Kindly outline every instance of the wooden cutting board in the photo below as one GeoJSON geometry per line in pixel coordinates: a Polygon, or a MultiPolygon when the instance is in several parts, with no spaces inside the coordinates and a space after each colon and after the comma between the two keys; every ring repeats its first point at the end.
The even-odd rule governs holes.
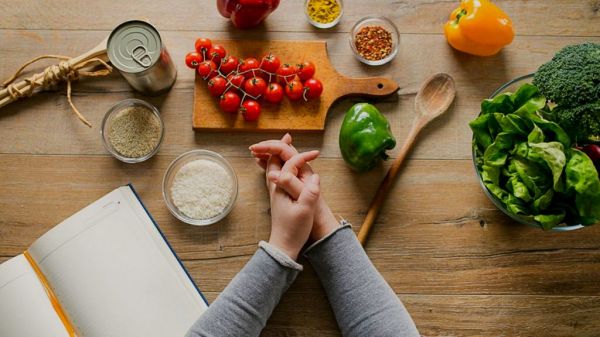
{"type": "Polygon", "coordinates": [[[332,104],[342,97],[353,96],[379,97],[390,95],[398,91],[399,87],[397,83],[391,79],[379,77],[367,78],[348,78],[337,72],[331,64],[328,55],[325,41],[283,41],[261,40],[214,40],[212,44],[222,44],[229,54],[244,58],[249,57],[254,57],[258,59],[268,51],[280,57],[282,63],[297,64],[305,60],[313,62],[316,68],[315,78],[319,79],[323,84],[324,89],[321,97],[316,100],[291,102],[286,97],[280,104],[274,105],[261,100],[262,112],[258,122],[246,122],[241,114],[230,114],[222,112],[219,107],[217,98],[211,96],[208,90],[206,82],[196,74],[194,96],[193,126],[195,130],[240,131],[279,131],[284,130],[307,131],[320,131],[324,130],[326,116],[332,104]]]}

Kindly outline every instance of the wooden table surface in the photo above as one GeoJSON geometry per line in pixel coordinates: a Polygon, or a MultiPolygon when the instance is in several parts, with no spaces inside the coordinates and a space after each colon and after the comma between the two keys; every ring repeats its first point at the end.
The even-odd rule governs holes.
{"type": "MultiPolygon", "coordinates": [[[[600,42],[600,0],[560,0],[496,1],[512,18],[518,35],[512,44],[495,57],[475,58],[451,50],[442,33],[442,24],[459,1],[439,0],[416,1],[346,0],[344,18],[335,29],[319,31],[308,24],[302,13],[302,0],[284,1],[261,28],[241,33],[218,15],[214,1],[68,1],[0,0],[0,79],[8,78],[22,63],[40,54],[77,55],[99,43],[117,23],[134,18],[148,18],[160,31],[179,70],[177,83],[167,95],[147,99],[161,109],[166,125],[166,138],[158,155],[143,164],[122,164],[105,153],[98,131],[105,112],[119,100],[138,96],[117,73],[106,78],[83,80],[74,85],[73,101],[95,126],[91,130],[80,123],[67,104],[64,87],[0,109],[0,262],[20,253],[39,236],[76,211],[120,185],[132,182],[195,280],[211,302],[254,253],[258,241],[269,237],[268,201],[260,170],[254,165],[246,147],[252,143],[282,134],[214,133],[192,131],[193,72],[184,67],[183,58],[197,37],[313,40],[326,39],[331,60],[338,71],[349,76],[392,76],[403,87],[397,95],[376,104],[389,119],[399,143],[407,134],[413,115],[413,97],[421,81],[435,72],[449,72],[456,80],[458,96],[450,112],[425,130],[380,215],[365,250],[407,307],[424,336],[600,336],[600,225],[568,233],[548,233],[514,223],[489,202],[479,186],[470,157],[470,133],[467,124],[478,112],[479,101],[507,80],[533,71],[565,45],[587,41],[600,42]],[[200,148],[218,151],[232,163],[239,176],[240,192],[234,211],[226,220],[209,227],[191,227],[171,217],[162,199],[161,184],[166,167],[179,153],[200,148]],[[392,64],[369,68],[355,61],[348,44],[348,32],[355,21],[368,14],[386,15],[394,21],[401,33],[400,51],[392,64]]],[[[359,226],[376,188],[385,173],[385,166],[363,175],[353,174],[341,159],[337,138],[344,112],[357,100],[344,101],[333,107],[322,134],[293,135],[300,150],[320,148],[323,156],[313,164],[322,176],[323,193],[334,211],[359,226]]],[[[309,265],[282,300],[262,336],[340,336],[320,283],[309,265]]]]}

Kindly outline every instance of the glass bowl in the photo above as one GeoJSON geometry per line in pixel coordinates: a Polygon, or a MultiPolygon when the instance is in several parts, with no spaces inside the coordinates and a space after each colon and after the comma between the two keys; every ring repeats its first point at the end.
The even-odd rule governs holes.
{"type": "Polygon", "coordinates": [[[181,155],[174,160],[168,167],[163,180],[162,189],[164,200],[171,214],[180,220],[188,224],[202,226],[213,224],[225,218],[232,210],[237,198],[238,190],[238,183],[237,176],[233,168],[227,160],[220,155],[212,151],[206,150],[192,150],[181,155]],[[208,160],[217,164],[224,168],[228,173],[232,182],[232,192],[228,206],[219,214],[213,217],[205,219],[197,219],[189,217],[179,210],[172,200],[171,189],[175,177],[178,171],[186,164],[199,159],[208,160]]]}
{"type": "Polygon", "coordinates": [[[332,21],[333,22],[325,23],[317,22],[313,20],[312,19],[309,15],[308,12],[308,5],[311,0],[306,0],[305,3],[304,11],[309,23],[318,28],[323,29],[331,28],[338,24],[342,17],[344,13],[344,8],[343,1],[341,0],[336,0],[340,7],[340,13],[337,18],[332,21]]]}
{"type": "Polygon", "coordinates": [[[368,16],[358,20],[351,30],[349,40],[354,55],[359,61],[369,65],[376,66],[385,64],[391,61],[397,54],[400,41],[400,36],[396,27],[391,20],[384,17],[376,16],[368,16]],[[392,34],[392,49],[389,55],[380,60],[368,60],[362,57],[358,51],[355,44],[355,36],[364,26],[381,26],[392,34]]]}
{"type": "Polygon", "coordinates": [[[101,127],[101,136],[103,141],[103,145],[110,154],[119,160],[126,163],[137,163],[145,161],[155,155],[158,151],[163,141],[165,130],[164,124],[157,108],[150,104],[142,100],[130,98],[120,101],[108,110],[103,119],[101,127]],[[161,131],[159,140],[154,149],[144,156],[138,157],[127,157],[119,153],[111,144],[109,138],[109,132],[112,122],[116,115],[124,109],[130,107],[142,107],[146,108],[154,114],[154,116],[158,119],[161,131]]]}
{"type": "MultiPolygon", "coordinates": [[[[483,179],[476,165],[477,154],[475,150],[475,145],[472,148],[472,158],[474,167],[481,187],[486,195],[495,206],[512,219],[521,224],[527,225],[539,228],[541,228],[541,226],[535,222],[530,221],[521,216],[509,212],[501,201],[494,196],[487,188],[483,182],[483,179]]],[[[502,93],[507,92],[514,92],[522,85],[526,83],[531,83],[533,78],[534,74],[529,74],[514,79],[504,84],[494,91],[489,98],[493,98],[502,93]]],[[[552,228],[551,231],[560,232],[575,230],[585,227],[579,223],[574,225],[559,225],[552,228]]]]}

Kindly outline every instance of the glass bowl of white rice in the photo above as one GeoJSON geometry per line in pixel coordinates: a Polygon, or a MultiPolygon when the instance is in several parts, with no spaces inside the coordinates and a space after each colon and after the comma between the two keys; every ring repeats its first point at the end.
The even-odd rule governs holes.
{"type": "Polygon", "coordinates": [[[163,197],[170,212],[178,219],[188,224],[202,226],[216,223],[228,215],[234,206],[238,192],[238,183],[236,173],[227,160],[217,153],[206,150],[192,150],[181,155],[174,160],[167,169],[163,181],[163,197]]]}

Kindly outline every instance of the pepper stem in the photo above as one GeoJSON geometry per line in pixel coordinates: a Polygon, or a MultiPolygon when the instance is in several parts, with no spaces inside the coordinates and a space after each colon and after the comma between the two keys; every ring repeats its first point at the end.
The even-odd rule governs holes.
{"type": "Polygon", "coordinates": [[[456,18],[454,22],[454,24],[458,24],[458,23],[463,16],[467,14],[467,10],[466,9],[462,9],[456,16],[456,18]]]}

